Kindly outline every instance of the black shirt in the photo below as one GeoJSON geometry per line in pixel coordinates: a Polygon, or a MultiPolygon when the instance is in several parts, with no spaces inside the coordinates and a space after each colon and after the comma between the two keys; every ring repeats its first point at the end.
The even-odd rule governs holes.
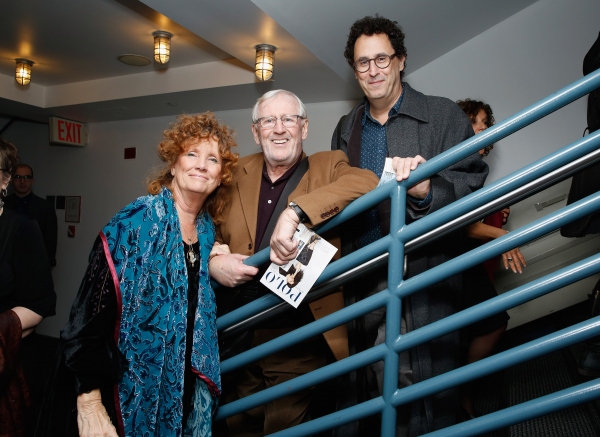
{"type": "Polygon", "coordinates": [[[44,248],[41,232],[36,222],[22,215],[5,208],[0,218],[0,313],[18,306],[26,307],[44,318],[55,314],[56,296],[47,255],[44,248]]]}

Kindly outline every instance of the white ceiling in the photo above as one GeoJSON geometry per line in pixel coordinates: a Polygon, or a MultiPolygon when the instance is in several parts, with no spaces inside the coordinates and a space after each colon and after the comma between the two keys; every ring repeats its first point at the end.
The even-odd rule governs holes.
{"type": "Polygon", "coordinates": [[[284,88],[296,93],[307,103],[357,99],[361,94],[343,55],[349,27],[356,19],[377,13],[399,22],[405,32],[408,52],[407,73],[414,71],[530,5],[537,0],[273,0],[59,0],[21,0],[3,2],[0,34],[0,115],[44,121],[51,115],[89,122],[142,118],[211,110],[217,111],[249,108],[260,95],[269,89],[284,88]],[[173,32],[171,59],[167,68],[154,64],[144,67],[132,67],[120,63],[116,58],[122,54],[138,54],[152,59],[152,33],[155,29],[173,32]],[[259,83],[253,75],[254,45],[267,43],[277,46],[274,81],[259,83]],[[31,84],[23,89],[14,81],[15,59],[21,57],[35,61],[31,84]]]}

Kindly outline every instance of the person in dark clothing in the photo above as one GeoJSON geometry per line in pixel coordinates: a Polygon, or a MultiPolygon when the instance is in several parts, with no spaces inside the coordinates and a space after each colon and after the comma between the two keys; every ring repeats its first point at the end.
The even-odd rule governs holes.
{"type": "MultiPolygon", "coordinates": [[[[576,173],[573,177],[567,203],[569,205],[600,190],[600,163],[596,163],[576,173]]],[[[578,370],[581,375],[592,377],[600,377],[600,336],[586,340],[584,350],[578,364],[578,370]]],[[[583,237],[587,235],[600,233],[600,212],[592,214],[571,222],[561,228],[561,235],[565,237],[583,237]]],[[[587,129],[591,134],[600,128],[600,89],[595,89],[588,95],[587,116],[587,129]]],[[[600,34],[584,58],[583,67],[583,74],[587,75],[600,68],[600,34]]],[[[591,316],[597,316],[600,312],[598,303],[600,298],[600,280],[592,290],[591,301],[591,316]]]]}
{"type": "Polygon", "coordinates": [[[286,277],[286,281],[287,285],[290,289],[298,285],[303,278],[304,272],[300,263],[296,262],[288,269],[287,273],[283,268],[279,267],[279,272],[281,275],[286,277]]]}
{"type": "Polygon", "coordinates": [[[38,223],[43,236],[44,243],[51,267],[56,265],[57,229],[57,217],[53,206],[49,202],[34,194],[32,190],[34,182],[33,169],[28,165],[22,163],[17,166],[16,171],[12,178],[12,184],[14,193],[6,197],[5,202],[6,209],[11,209],[24,214],[38,223]]]}
{"type": "MultiPolygon", "coordinates": [[[[381,176],[387,158],[391,159],[391,165],[396,174],[396,181],[404,181],[417,166],[447,150],[473,135],[472,127],[466,115],[455,103],[446,98],[423,95],[402,81],[406,64],[407,51],[404,45],[404,34],[396,22],[380,16],[362,18],[354,23],[350,30],[344,54],[365,96],[339,123],[332,137],[332,149],[340,149],[347,153],[351,166],[370,169],[381,176]]],[[[478,156],[472,155],[409,188],[407,192],[406,219],[407,225],[481,188],[488,173],[488,167],[478,156]]],[[[459,308],[462,275],[456,275],[412,295],[403,301],[403,324],[401,332],[414,330],[450,315],[459,308]]],[[[417,347],[408,354],[401,355],[399,368],[401,386],[422,381],[453,369],[458,365],[458,334],[449,334],[417,347]]],[[[409,435],[415,435],[433,431],[456,423],[458,401],[456,392],[449,390],[410,404],[409,435]]],[[[458,255],[459,242],[453,235],[436,240],[434,244],[416,250],[408,256],[407,277],[413,277],[458,255]]],[[[385,235],[389,228],[389,203],[384,203],[361,217],[362,222],[354,225],[345,240],[351,242],[344,254],[353,249],[365,246],[385,235]]],[[[385,342],[384,308],[365,317],[366,347],[372,346],[372,337],[376,336],[375,344],[385,342]]],[[[360,293],[372,294],[387,288],[387,268],[364,277],[360,293]]],[[[373,366],[381,390],[383,368],[382,364],[373,366]]]]}
{"type": "Polygon", "coordinates": [[[295,260],[304,265],[307,266],[312,258],[315,246],[320,238],[317,234],[313,234],[310,238],[308,242],[300,249],[299,248],[299,253],[295,260]]]}
{"type": "Polygon", "coordinates": [[[36,222],[4,207],[3,196],[17,165],[17,148],[10,143],[0,139],[0,434],[20,437],[24,435],[26,426],[25,419],[26,409],[32,401],[19,356],[21,340],[32,333],[35,327],[44,318],[55,314],[56,297],[46,252],[37,248],[43,243],[41,232],[36,222]]]}

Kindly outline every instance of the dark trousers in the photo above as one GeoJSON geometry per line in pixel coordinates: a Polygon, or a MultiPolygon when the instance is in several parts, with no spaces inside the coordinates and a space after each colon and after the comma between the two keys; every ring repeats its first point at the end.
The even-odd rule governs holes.
{"type": "MultiPolygon", "coordinates": [[[[242,398],[279,384],[284,383],[296,377],[320,368],[326,364],[326,345],[321,335],[268,356],[230,374],[224,376],[223,383],[228,403],[236,399],[242,398]]],[[[308,409],[314,393],[314,386],[300,391],[257,407],[226,419],[230,437],[257,437],[266,435],[289,428],[309,419],[308,414],[308,409]]],[[[282,328],[280,329],[259,329],[255,331],[251,347],[258,346],[291,331],[295,328],[282,328]]]]}

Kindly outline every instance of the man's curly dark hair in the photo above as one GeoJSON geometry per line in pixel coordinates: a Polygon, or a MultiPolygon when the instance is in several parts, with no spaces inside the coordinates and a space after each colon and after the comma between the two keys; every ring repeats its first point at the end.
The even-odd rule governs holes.
{"type": "MultiPolygon", "coordinates": [[[[354,60],[354,49],[356,41],[361,35],[371,36],[375,34],[385,34],[387,35],[398,58],[406,57],[407,53],[404,43],[405,36],[397,22],[380,16],[376,13],[375,17],[367,16],[356,21],[351,27],[344,53],[344,55],[349,65],[353,68],[354,60]]],[[[404,74],[404,69],[401,73],[401,79],[404,74]]]]}

